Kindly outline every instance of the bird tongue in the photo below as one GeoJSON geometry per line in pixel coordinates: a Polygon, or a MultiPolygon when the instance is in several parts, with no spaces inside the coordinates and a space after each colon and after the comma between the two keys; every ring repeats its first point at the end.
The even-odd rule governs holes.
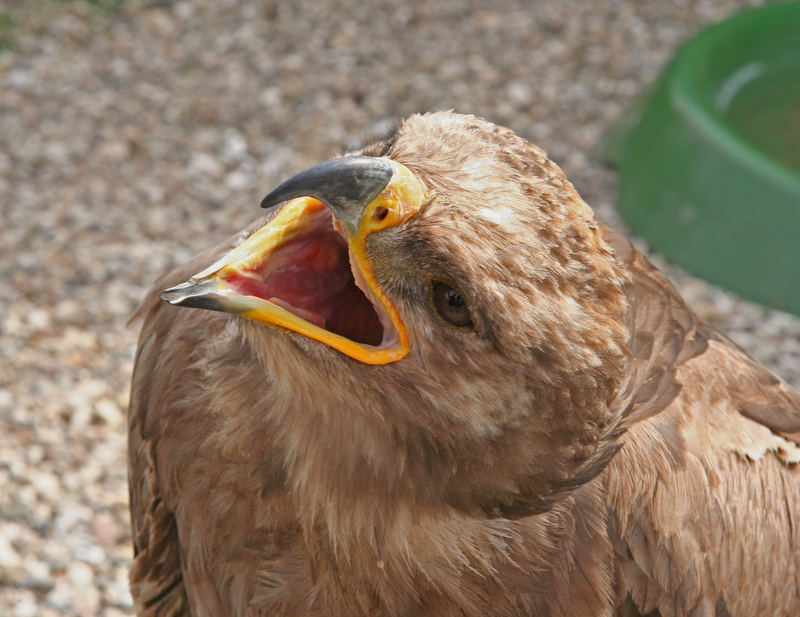
{"type": "Polygon", "coordinates": [[[315,312],[307,310],[297,307],[278,297],[273,296],[267,299],[270,302],[277,305],[309,322],[314,324],[325,329],[326,321],[322,316],[315,312]]]}

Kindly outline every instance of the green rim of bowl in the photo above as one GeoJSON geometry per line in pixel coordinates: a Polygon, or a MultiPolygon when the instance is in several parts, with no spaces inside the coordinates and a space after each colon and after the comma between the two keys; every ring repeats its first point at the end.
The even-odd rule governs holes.
{"type": "Polygon", "coordinates": [[[731,131],[722,118],[722,112],[711,98],[710,85],[704,82],[701,70],[709,57],[718,53],[721,46],[746,39],[760,43],[768,36],[777,42],[793,38],[799,43],[792,54],[800,68],[800,1],[774,3],[743,11],[724,21],[708,28],[685,44],[676,57],[670,71],[669,94],[675,107],[698,134],[714,144],[730,158],[745,164],[754,172],[762,176],[768,181],[800,196],[800,175],[787,168],[779,161],[755,147],[735,131],[731,131]]]}
{"type": "MultiPolygon", "coordinates": [[[[800,78],[800,0],[792,0],[746,10],[705,29],[683,45],[657,81],[639,97],[630,110],[611,129],[604,142],[603,156],[620,169],[618,209],[625,219],[664,256],[707,280],[731,289],[743,297],[800,314],[800,173],[786,165],[769,149],[748,141],[742,126],[728,114],[729,106],[750,82],[742,68],[757,67],[759,72],[751,72],[753,87],[761,88],[755,80],[790,77],[787,87],[793,87],[795,66],[800,78]]],[[[761,135],[769,142],[769,132],[761,135]]]]}

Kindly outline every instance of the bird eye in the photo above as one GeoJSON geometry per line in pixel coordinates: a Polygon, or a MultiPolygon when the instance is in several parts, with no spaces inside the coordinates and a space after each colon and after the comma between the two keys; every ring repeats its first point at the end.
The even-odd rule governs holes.
{"type": "Polygon", "coordinates": [[[466,329],[471,329],[473,325],[469,311],[465,301],[459,291],[451,286],[440,281],[432,281],[431,296],[431,301],[434,309],[443,320],[449,324],[456,327],[466,329]]]}

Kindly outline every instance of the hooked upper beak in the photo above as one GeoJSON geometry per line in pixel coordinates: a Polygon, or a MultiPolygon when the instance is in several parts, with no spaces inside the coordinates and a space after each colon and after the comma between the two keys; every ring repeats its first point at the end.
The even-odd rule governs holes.
{"type": "Polygon", "coordinates": [[[366,251],[366,241],[369,234],[402,223],[415,214],[429,198],[421,182],[404,166],[390,159],[360,156],[335,159],[319,164],[287,180],[261,201],[264,208],[291,199],[270,222],[216,262],[187,281],[163,291],[160,297],[171,304],[236,313],[263,323],[294,331],[325,344],[359,361],[370,364],[385,364],[402,358],[410,351],[407,331],[395,305],[376,281],[373,265],[366,251]]]}

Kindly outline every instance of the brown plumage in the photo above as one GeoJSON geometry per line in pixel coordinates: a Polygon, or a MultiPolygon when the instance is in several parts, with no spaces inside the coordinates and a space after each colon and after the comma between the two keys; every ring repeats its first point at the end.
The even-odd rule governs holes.
{"type": "MultiPolygon", "coordinates": [[[[216,312],[171,306],[158,300],[159,291],[195,276],[235,245],[231,240],[160,278],[145,302],[130,405],[130,490],[135,552],[130,585],[139,615],[484,616],[775,616],[800,614],[800,395],[695,316],[673,288],[628,242],[599,223],[557,167],[542,151],[507,130],[473,117],[438,113],[408,118],[393,135],[358,154],[400,162],[423,186],[424,204],[401,221],[371,233],[337,230],[367,247],[364,260],[350,254],[357,280],[376,306],[381,292],[408,336],[407,356],[371,365],[300,333],[232,314],[214,298],[193,304],[216,312]],[[431,281],[440,281],[460,326],[448,325],[431,281]]],[[[327,326],[331,320],[288,307],[309,321],[327,326]]],[[[247,230],[252,234],[275,216],[274,210],[247,230]]]]}

